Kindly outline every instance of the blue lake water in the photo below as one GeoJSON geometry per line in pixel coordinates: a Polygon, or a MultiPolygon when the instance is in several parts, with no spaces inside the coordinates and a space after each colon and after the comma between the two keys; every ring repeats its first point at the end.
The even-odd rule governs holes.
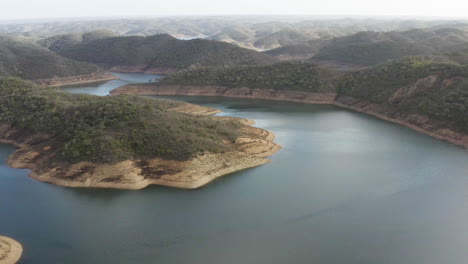
{"type": "MultiPolygon", "coordinates": [[[[6,165],[7,156],[15,150],[9,145],[0,145],[0,233],[15,238],[25,246],[25,254],[21,263],[163,263],[282,264],[286,263],[369,264],[449,264],[468,263],[468,152],[462,148],[442,142],[400,126],[333,106],[286,103],[266,101],[209,97],[166,97],[214,107],[224,110],[221,114],[255,119],[257,126],[274,131],[284,149],[273,156],[270,164],[228,175],[200,189],[185,190],[154,186],[140,191],[65,188],[35,181],[27,177],[28,170],[12,169],[6,165]]],[[[83,92],[100,95],[107,94],[110,88],[131,82],[144,82],[158,77],[138,74],[119,74],[123,80],[109,82],[95,87],[69,88],[72,92],[83,92]]]]}

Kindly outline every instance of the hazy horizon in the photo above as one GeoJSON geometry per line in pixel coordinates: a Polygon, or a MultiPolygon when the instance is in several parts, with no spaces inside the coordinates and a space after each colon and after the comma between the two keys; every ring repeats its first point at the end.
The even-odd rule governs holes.
{"type": "Polygon", "coordinates": [[[427,1],[421,0],[410,1],[400,0],[393,0],[390,5],[385,1],[357,0],[352,2],[344,0],[331,0],[324,2],[315,3],[299,0],[291,0],[287,2],[275,3],[265,0],[239,0],[235,2],[220,3],[214,0],[200,0],[195,2],[188,0],[175,0],[168,2],[144,0],[127,1],[123,0],[71,0],[67,1],[51,0],[34,1],[30,0],[17,0],[4,3],[0,12],[0,21],[63,19],[97,19],[130,18],[170,17],[185,16],[305,16],[328,17],[401,18],[440,19],[467,19],[468,15],[465,11],[468,4],[460,0],[447,0],[443,2],[431,0],[427,1]]]}

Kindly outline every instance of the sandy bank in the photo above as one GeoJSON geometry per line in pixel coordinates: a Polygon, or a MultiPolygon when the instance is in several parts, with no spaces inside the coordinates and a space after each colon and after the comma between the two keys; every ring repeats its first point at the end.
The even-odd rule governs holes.
{"type": "Polygon", "coordinates": [[[43,85],[54,87],[66,86],[82,84],[89,83],[96,83],[119,79],[118,77],[109,73],[104,73],[106,74],[95,74],[75,76],[66,77],[60,78],[42,79],[34,80],[34,82],[38,84],[43,85]]]}
{"type": "MultiPolygon", "coordinates": [[[[126,189],[142,189],[151,184],[182,188],[198,188],[224,175],[245,169],[255,167],[270,162],[266,157],[272,155],[282,147],[272,141],[276,138],[272,132],[251,126],[255,122],[251,120],[229,117],[213,117],[221,119],[236,119],[242,124],[243,136],[232,142],[225,142],[233,149],[224,153],[203,153],[190,160],[181,161],[158,159],[148,159],[128,160],[112,164],[98,164],[87,162],[83,162],[75,164],[60,164],[50,167],[45,165],[55,153],[53,147],[53,137],[38,134],[25,136],[25,132],[14,129],[7,125],[0,125],[0,142],[14,144],[18,149],[9,157],[8,164],[14,168],[25,168],[31,170],[30,177],[41,181],[69,187],[92,187],[126,189]]],[[[198,115],[211,115],[220,111],[209,107],[187,104],[171,110],[198,115]]]]}
{"type": "Polygon", "coordinates": [[[120,87],[112,91],[111,94],[131,94],[154,95],[175,95],[198,96],[218,96],[238,98],[250,98],[316,104],[330,104],[366,114],[407,127],[435,138],[468,148],[468,135],[460,133],[450,129],[450,125],[446,122],[431,119],[425,116],[413,114],[404,113],[390,107],[371,103],[366,101],[344,96],[338,97],[336,93],[312,93],[296,91],[281,91],[243,88],[232,88],[208,86],[169,86],[157,85],[133,84],[120,87]]]}
{"type": "Polygon", "coordinates": [[[23,249],[20,243],[10,238],[4,236],[0,236],[0,264],[14,264],[18,262],[21,257],[23,250],[23,249]]]}
{"type": "Polygon", "coordinates": [[[330,104],[336,98],[336,93],[312,93],[296,91],[284,91],[260,89],[238,88],[231,88],[212,86],[195,87],[193,86],[159,86],[140,84],[133,84],[120,87],[110,92],[112,95],[121,94],[132,94],[155,95],[168,95],[172,96],[177,95],[200,96],[220,96],[236,98],[243,98],[264,99],[280,101],[284,101],[304,103],[325,104],[330,104]]]}

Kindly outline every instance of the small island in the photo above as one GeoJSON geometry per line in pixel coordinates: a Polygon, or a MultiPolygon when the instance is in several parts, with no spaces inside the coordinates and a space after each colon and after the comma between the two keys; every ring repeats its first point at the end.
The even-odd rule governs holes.
{"type": "Polygon", "coordinates": [[[93,187],[127,189],[140,189],[152,184],[183,188],[198,188],[221,176],[244,169],[261,165],[269,162],[267,158],[282,147],[272,141],[276,138],[272,132],[251,126],[254,121],[232,117],[217,117],[212,115],[218,112],[216,109],[174,101],[124,95],[102,97],[71,94],[40,86],[15,78],[2,78],[0,82],[0,100],[2,111],[0,118],[0,142],[14,144],[19,149],[8,159],[8,164],[15,168],[26,168],[31,170],[30,177],[41,181],[69,187],[93,187]]]}
{"type": "Polygon", "coordinates": [[[4,236],[0,236],[0,264],[13,264],[17,263],[20,259],[23,251],[21,244],[13,239],[4,236]]]}

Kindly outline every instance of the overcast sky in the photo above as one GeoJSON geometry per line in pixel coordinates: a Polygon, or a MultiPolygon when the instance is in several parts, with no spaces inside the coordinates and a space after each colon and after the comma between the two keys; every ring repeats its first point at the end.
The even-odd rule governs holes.
{"type": "Polygon", "coordinates": [[[185,15],[209,15],[232,14],[283,14],[328,15],[401,16],[427,16],[450,17],[468,17],[468,0],[278,0],[163,0],[37,0],[0,0],[0,20],[69,17],[129,16],[154,16],[185,15]]]}

